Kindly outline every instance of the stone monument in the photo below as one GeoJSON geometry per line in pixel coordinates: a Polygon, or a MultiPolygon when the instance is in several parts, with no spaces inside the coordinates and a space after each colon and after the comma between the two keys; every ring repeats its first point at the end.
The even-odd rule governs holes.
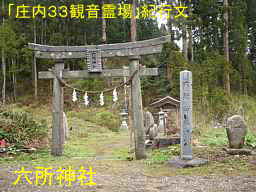
{"type": "Polygon", "coordinates": [[[192,136],[192,73],[189,71],[184,71],[180,72],[180,102],[181,131],[181,139],[180,137],[181,152],[180,157],[176,157],[168,162],[170,165],[178,168],[193,167],[202,165],[207,163],[207,160],[195,158],[193,158],[192,151],[192,146],[191,142],[192,136]]]}
{"type": "Polygon", "coordinates": [[[235,149],[239,149],[243,147],[244,145],[245,138],[247,131],[247,127],[245,122],[242,116],[239,115],[235,115],[229,118],[228,117],[226,130],[227,134],[229,143],[229,147],[235,149]]]}

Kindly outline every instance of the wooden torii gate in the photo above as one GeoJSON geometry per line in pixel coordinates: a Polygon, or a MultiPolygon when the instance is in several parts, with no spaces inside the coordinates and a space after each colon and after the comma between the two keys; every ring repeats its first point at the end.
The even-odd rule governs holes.
{"type": "Polygon", "coordinates": [[[158,76],[158,68],[139,68],[139,60],[141,55],[145,55],[159,53],[162,51],[163,44],[171,41],[171,36],[163,36],[163,37],[142,41],[124,43],[80,46],[52,46],[29,43],[29,48],[35,51],[35,58],[53,59],[55,60],[54,73],[48,71],[46,72],[39,72],[39,79],[53,79],[53,120],[52,137],[51,154],[55,156],[60,156],[63,152],[64,137],[63,118],[63,89],[59,79],[76,79],[96,77],[128,77],[134,74],[134,75],[131,81],[131,90],[132,112],[133,125],[134,130],[135,152],[136,159],[140,159],[145,158],[145,136],[144,129],[141,91],[140,76],[158,76]],[[90,69],[77,71],[64,71],[64,59],[88,58],[88,53],[93,52],[101,58],[118,57],[129,57],[130,61],[129,69],[103,69],[98,71],[94,71],[90,69]],[[138,74],[134,72],[139,71],[138,74]]]}

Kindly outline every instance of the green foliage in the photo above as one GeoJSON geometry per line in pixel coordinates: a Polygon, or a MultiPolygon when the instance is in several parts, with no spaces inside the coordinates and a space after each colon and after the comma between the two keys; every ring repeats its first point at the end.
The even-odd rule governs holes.
{"type": "Polygon", "coordinates": [[[246,136],[245,139],[245,145],[255,148],[256,148],[256,134],[255,134],[250,131],[249,131],[246,136]]]}
{"type": "Polygon", "coordinates": [[[5,23],[5,24],[0,25],[0,48],[5,50],[9,50],[14,48],[16,47],[18,42],[17,37],[10,24],[9,23],[5,23]]]}
{"type": "Polygon", "coordinates": [[[106,111],[102,111],[104,112],[100,112],[96,114],[95,118],[95,122],[98,122],[99,125],[107,127],[111,130],[114,131],[118,131],[119,127],[118,126],[118,119],[112,112],[106,111]]]}
{"type": "Polygon", "coordinates": [[[169,95],[171,94],[173,96],[179,97],[179,77],[180,71],[187,69],[187,70],[190,68],[187,61],[185,59],[177,46],[177,45],[172,42],[171,43],[167,43],[165,44],[158,60],[161,65],[159,67],[159,71],[160,75],[158,77],[154,78],[148,78],[144,81],[143,82],[143,86],[144,90],[147,89],[147,92],[153,92],[150,94],[154,94],[156,98],[157,97],[169,95]],[[154,87],[157,89],[152,89],[154,87]]]}
{"type": "Polygon", "coordinates": [[[119,130],[119,117],[117,112],[113,112],[108,110],[104,108],[99,108],[95,110],[92,109],[84,110],[81,112],[73,112],[68,113],[68,116],[72,117],[76,117],[82,119],[96,124],[100,126],[106,127],[110,130],[115,132],[119,130]]]}
{"type": "Polygon", "coordinates": [[[180,153],[180,146],[178,145],[172,145],[167,148],[163,149],[154,149],[151,153],[149,157],[145,162],[147,165],[158,164],[162,164],[166,162],[168,160],[173,156],[178,156],[180,153]]]}
{"type": "Polygon", "coordinates": [[[9,135],[5,130],[1,129],[0,130],[0,139],[3,139],[8,137],[9,135]]]}
{"type": "Polygon", "coordinates": [[[102,81],[104,80],[99,78],[94,78],[92,79],[87,79],[86,81],[84,80],[77,80],[77,81],[73,83],[75,87],[79,89],[79,88],[83,90],[96,91],[103,90],[106,86],[105,87],[106,82],[102,81]]]}
{"type": "Polygon", "coordinates": [[[45,121],[38,122],[34,120],[31,114],[24,112],[19,112],[3,111],[1,112],[0,113],[0,136],[2,139],[6,139],[9,143],[22,146],[27,145],[36,140],[38,140],[42,139],[47,136],[47,125],[45,121]]]}
{"type": "Polygon", "coordinates": [[[230,111],[230,98],[227,96],[226,95],[223,89],[219,88],[215,88],[207,98],[210,111],[209,116],[212,117],[217,120],[221,121],[230,111]]]}
{"type": "Polygon", "coordinates": [[[204,144],[212,146],[223,146],[227,145],[228,141],[227,136],[225,130],[226,129],[211,129],[206,132],[208,133],[203,134],[201,141],[204,144]]]}

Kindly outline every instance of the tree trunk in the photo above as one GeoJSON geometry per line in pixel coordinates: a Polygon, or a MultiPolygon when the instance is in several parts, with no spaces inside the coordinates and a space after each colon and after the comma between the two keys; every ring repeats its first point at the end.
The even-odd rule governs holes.
{"type": "Polygon", "coordinates": [[[187,60],[188,60],[188,46],[187,31],[185,23],[182,29],[182,40],[183,46],[182,50],[184,58],[187,60]]]}
{"type": "Polygon", "coordinates": [[[134,42],[137,40],[137,32],[136,25],[137,27],[136,14],[136,0],[133,0],[132,2],[133,8],[133,12],[131,20],[131,41],[134,42]]]}
{"type": "MultiPolygon", "coordinates": [[[[102,42],[104,45],[107,41],[106,27],[107,27],[106,23],[106,19],[104,18],[102,18],[102,42]]],[[[104,1],[102,1],[102,6],[104,3],[104,1]]]]}
{"type": "MultiPolygon", "coordinates": [[[[6,68],[5,57],[5,53],[4,49],[1,50],[2,66],[3,79],[2,94],[2,100],[4,106],[6,102],[6,68]]],[[[2,0],[2,10],[3,16],[2,21],[3,25],[5,21],[4,15],[5,9],[5,5],[4,0],[2,0]]]]}
{"type": "Polygon", "coordinates": [[[229,26],[228,5],[228,0],[224,0],[224,33],[224,56],[226,61],[224,65],[224,88],[227,95],[230,95],[230,85],[229,68],[229,35],[229,26]]]}
{"type": "Polygon", "coordinates": [[[192,26],[190,26],[188,30],[188,41],[189,39],[188,44],[188,60],[193,63],[194,59],[194,55],[193,44],[193,37],[192,30],[192,26]]]}
{"type": "MultiPolygon", "coordinates": [[[[34,53],[33,58],[33,71],[34,87],[34,97],[37,101],[38,92],[38,88],[37,73],[37,68],[36,57],[34,53]]],[[[34,39],[34,43],[38,42],[37,41],[36,25],[36,21],[34,19],[33,27],[34,39]]]]}
{"type": "Polygon", "coordinates": [[[168,30],[171,36],[171,41],[174,42],[175,40],[175,30],[173,28],[173,24],[171,20],[172,19],[169,19],[168,24],[168,26],[169,30],[168,30]]]}
{"type": "Polygon", "coordinates": [[[89,44],[87,43],[87,39],[86,30],[84,33],[84,45],[85,45],[89,44]]]}
{"type": "Polygon", "coordinates": [[[1,52],[2,62],[2,67],[3,79],[2,94],[2,100],[4,106],[6,103],[6,67],[5,56],[5,52],[3,48],[1,52]]]}
{"type": "Polygon", "coordinates": [[[13,89],[13,93],[14,101],[16,101],[16,95],[17,97],[16,92],[16,64],[14,58],[11,59],[12,67],[13,70],[12,73],[13,89]]]}
{"type": "Polygon", "coordinates": [[[45,27],[44,36],[44,43],[46,46],[47,42],[47,29],[46,31],[47,27],[47,19],[45,19],[44,22],[45,27]]]}
{"type": "MultiPolygon", "coordinates": [[[[101,41],[102,39],[102,44],[106,44],[107,42],[107,35],[106,31],[107,27],[106,19],[104,18],[102,18],[102,37],[101,41]]],[[[105,82],[106,82],[108,87],[112,86],[112,78],[105,78],[105,82]]],[[[107,63],[107,59],[105,58],[103,58],[102,61],[103,66],[107,63]]],[[[101,0],[101,4],[103,7],[104,3],[104,0],[101,0]]]]}
{"type": "Polygon", "coordinates": [[[4,25],[5,17],[5,0],[2,0],[2,16],[3,14],[2,21],[4,25]]]}
{"type": "Polygon", "coordinates": [[[42,19],[40,26],[41,24],[40,28],[41,32],[41,34],[37,34],[42,37],[40,39],[41,41],[40,40],[41,44],[44,44],[44,22],[42,19]]]}
{"type": "MultiPolygon", "coordinates": [[[[247,73],[248,75],[247,63],[245,63],[246,58],[245,60],[245,58],[243,60],[244,62],[242,63],[240,63],[240,92],[245,95],[247,95],[248,92],[247,87],[247,73]]],[[[245,57],[246,57],[247,56],[243,56],[245,57]]]]}

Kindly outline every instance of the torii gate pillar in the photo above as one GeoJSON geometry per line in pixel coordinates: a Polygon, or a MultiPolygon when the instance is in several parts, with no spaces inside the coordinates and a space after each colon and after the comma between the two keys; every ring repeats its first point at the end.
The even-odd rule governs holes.
{"type": "Polygon", "coordinates": [[[139,61],[140,57],[138,56],[134,56],[130,57],[130,74],[133,74],[137,69],[138,71],[134,76],[131,83],[131,94],[132,108],[132,112],[133,124],[132,124],[134,131],[135,151],[136,160],[137,159],[142,159],[146,158],[145,147],[145,135],[143,121],[142,97],[141,94],[141,87],[139,71],[139,61]]]}
{"type": "MultiPolygon", "coordinates": [[[[63,96],[63,86],[62,88],[61,83],[57,78],[57,77],[54,77],[53,82],[53,109],[52,114],[53,112],[52,119],[52,127],[53,125],[52,132],[52,141],[51,154],[55,156],[61,156],[63,152],[64,136],[63,117],[63,101],[64,103],[63,96]]],[[[56,60],[55,63],[54,71],[56,75],[57,76],[61,79],[62,77],[62,72],[64,68],[64,64],[63,60],[56,60]]]]}

